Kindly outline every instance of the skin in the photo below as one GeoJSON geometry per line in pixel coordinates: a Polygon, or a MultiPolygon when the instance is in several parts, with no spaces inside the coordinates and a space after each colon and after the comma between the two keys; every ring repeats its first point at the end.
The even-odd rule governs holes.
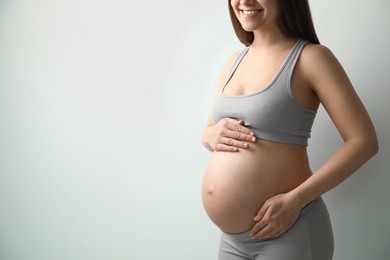
{"type": "MultiPolygon", "coordinates": [[[[303,50],[295,68],[292,83],[293,93],[300,103],[307,108],[314,110],[321,104],[326,110],[339,132],[344,142],[337,150],[314,174],[302,175],[296,184],[288,190],[259,199],[262,203],[257,211],[253,215],[253,224],[250,229],[251,235],[254,239],[258,238],[265,239],[277,237],[286,232],[296,221],[302,208],[310,202],[341,183],[351,175],[373,156],[378,152],[378,143],[374,127],[368,114],[341,65],[329,49],[321,45],[307,44],[303,50]]],[[[244,29],[254,32],[255,39],[248,52],[247,62],[252,64],[257,69],[266,69],[261,78],[251,77],[245,78],[245,71],[237,71],[236,79],[227,85],[225,93],[234,94],[244,94],[259,91],[258,86],[264,86],[274,74],[272,67],[278,67],[282,58],[297,40],[283,34],[277,24],[278,12],[276,1],[270,0],[232,0],[231,4],[244,29]],[[249,18],[243,16],[240,10],[262,10],[259,15],[249,18]],[[270,64],[270,68],[263,64],[256,65],[252,60],[259,60],[259,56],[270,64]],[[251,80],[257,84],[248,84],[251,80]]],[[[244,126],[245,122],[228,118],[215,122],[210,118],[207,125],[202,134],[202,142],[206,148],[215,153],[225,152],[234,154],[248,152],[264,143],[266,148],[273,152],[276,146],[254,137],[252,132],[244,126]]],[[[227,61],[217,93],[220,92],[227,78],[228,71],[238,53],[234,53],[227,61]]],[[[306,151],[304,147],[291,147],[286,144],[287,149],[294,149],[305,156],[306,151]]]]}

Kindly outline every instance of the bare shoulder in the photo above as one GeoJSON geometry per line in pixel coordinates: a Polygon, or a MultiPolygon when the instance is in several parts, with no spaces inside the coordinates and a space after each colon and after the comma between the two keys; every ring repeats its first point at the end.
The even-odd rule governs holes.
{"type": "Polygon", "coordinates": [[[303,74],[306,79],[314,89],[326,85],[323,83],[327,83],[326,86],[329,86],[329,84],[338,82],[337,86],[341,84],[350,85],[348,78],[342,66],[330,49],[327,47],[322,45],[309,43],[303,50],[300,57],[300,65],[302,69],[303,74]]]}
{"type": "Polygon", "coordinates": [[[241,52],[242,51],[236,51],[229,55],[229,56],[225,63],[224,70],[224,72],[229,72],[233,65],[233,64],[238,57],[241,52]]]}
{"type": "Polygon", "coordinates": [[[333,63],[338,61],[337,60],[335,56],[329,48],[323,45],[317,44],[308,43],[303,50],[300,58],[303,65],[307,66],[312,68],[317,66],[315,65],[325,65],[329,63],[329,62],[333,63]]]}
{"type": "Polygon", "coordinates": [[[224,84],[227,80],[229,75],[229,73],[235,61],[241,52],[242,51],[236,51],[229,55],[229,56],[225,63],[220,79],[217,92],[219,93],[222,88],[224,84]]]}

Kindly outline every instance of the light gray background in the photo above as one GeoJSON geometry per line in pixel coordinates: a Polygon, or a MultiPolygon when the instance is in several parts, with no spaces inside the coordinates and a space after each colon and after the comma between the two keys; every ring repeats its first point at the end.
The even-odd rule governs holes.
{"type": "MultiPolygon", "coordinates": [[[[185,260],[216,259],[219,232],[204,213],[200,198],[200,185],[209,154],[200,144],[200,133],[206,122],[224,61],[232,52],[243,48],[234,35],[228,16],[226,1],[198,1],[151,0],[147,1],[101,0],[0,0],[0,260],[7,260],[146,260],[154,259],[185,260]]],[[[324,196],[330,210],[336,241],[335,260],[390,260],[389,242],[390,238],[389,181],[388,167],[389,155],[389,87],[390,5],[388,0],[359,1],[313,0],[311,4],[316,27],[322,43],[332,49],[345,68],[375,122],[380,142],[380,153],[347,181],[324,196]]],[[[309,148],[313,171],[342,143],[324,110],[320,109],[309,148]]]]}

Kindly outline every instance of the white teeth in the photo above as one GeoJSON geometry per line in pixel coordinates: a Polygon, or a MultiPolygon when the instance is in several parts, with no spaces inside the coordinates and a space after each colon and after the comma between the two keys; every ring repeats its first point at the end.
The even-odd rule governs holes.
{"type": "Polygon", "coordinates": [[[259,13],[259,10],[243,10],[243,14],[247,15],[251,15],[259,13]]]}

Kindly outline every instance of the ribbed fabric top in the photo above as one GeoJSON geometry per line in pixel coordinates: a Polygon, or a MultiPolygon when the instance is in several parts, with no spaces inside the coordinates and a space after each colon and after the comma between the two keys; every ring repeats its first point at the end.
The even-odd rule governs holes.
{"type": "Polygon", "coordinates": [[[259,92],[243,95],[228,95],[224,94],[224,89],[237,68],[239,64],[249,49],[249,46],[242,51],[234,62],[225,85],[215,101],[212,113],[214,122],[218,122],[221,118],[232,118],[245,121],[245,126],[254,132],[256,137],[261,139],[278,142],[307,145],[314,119],[316,115],[316,111],[305,108],[294,96],[291,89],[291,79],[294,68],[297,61],[303,48],[308,41],[299,39],[292,49],[281,67],[271,83],[259,92]]]}

